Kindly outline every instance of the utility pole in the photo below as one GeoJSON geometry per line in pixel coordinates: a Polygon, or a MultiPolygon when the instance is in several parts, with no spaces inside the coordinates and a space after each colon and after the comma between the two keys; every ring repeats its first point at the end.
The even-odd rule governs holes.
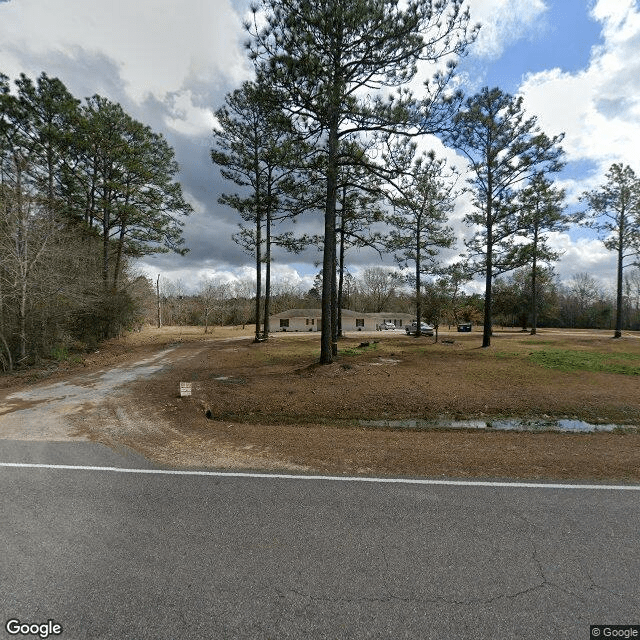
{"type": "Polygon", "coordinates": [[[158,274],[157,279],[156,285],[157,295],[157,327],[160,328],[161,326],[161,310],[160,291],[159,284],[160,278],[160,274],[158,274]]]}

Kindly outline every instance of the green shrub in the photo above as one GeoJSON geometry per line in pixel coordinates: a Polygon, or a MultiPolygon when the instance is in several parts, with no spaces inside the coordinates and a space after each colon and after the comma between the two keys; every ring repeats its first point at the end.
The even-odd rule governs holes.
{"type": "Polygon", "coordinates": [[[50,356],[57,361],[60,362],[67,360],[69,356],[69,352],[67,347],[63,345],[56,345],[51,348],[50,352],[50,356]]]}

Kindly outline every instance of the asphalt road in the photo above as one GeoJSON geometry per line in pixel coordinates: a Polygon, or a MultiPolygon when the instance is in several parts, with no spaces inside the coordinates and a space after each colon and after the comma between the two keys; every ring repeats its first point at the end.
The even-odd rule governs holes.
{"type": "Polygon", "coordinates": [[[0,466],[0,611],[3,637],[14,637],[4,629],[7,619],[38,623],[52,620],[63,627],[61,639],[334,639],[377,638],[529,640],[589,638],[589,624],[640,624],[640,539],[640,491],[547,488],[452,486],[155,473],[149,463],[135,455],[86,442],[23,442],[1,440],[0,462],[144,468],[152,473],[125,473],[114,470],[13,467],[0,466]]]}

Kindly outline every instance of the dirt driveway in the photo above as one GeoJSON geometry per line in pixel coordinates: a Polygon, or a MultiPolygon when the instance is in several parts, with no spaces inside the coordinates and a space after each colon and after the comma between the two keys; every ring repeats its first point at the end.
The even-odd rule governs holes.
{"type": "Polygon", "coordinates": [[[64,380],[25,387],[17,391],[3,391],[0,396],[0,437],[5,439],[60,441],[87,437],[78,433],[74,424],[77,418],[84,420],[92,419],[111,410],[118,414],[119,400],[127,395],[127,385],[142,377],[149,377],[167,365],[191,354],[184,353],[176,354],[174,346],[132,363],[105,369],[96,369],[69,375],[64,380]]]}
{"type": "MultiPolygon", "coordinates": [[[[208,448],[205,456],[198,455],[198,450],[190,451],[193,441],[185,438],[172,422],[154,411],[134,389],[136,383],[143,380],[153,383],[163,371],[165,375],[183,362],[192,362],[210,348],[206,342],[179,343],[142,357],[125,356],[123,364],[105,367],[89,363],[81,372],[57,373],[55,382],[43,382],[18,388],[0,390],[0,439],[27,441],[58,441],[91,440],[115,447],[130,446],[158,462],[171,465],[210,466],[221,468],[261,468],[269,470],[309,470],[309,468],[284,461],[256,458],[245,446],[237,447],[220,443],[208,448]],[[155,444],[151,450],[149,443],[155,444]]],[[[226,343],[230,338],[221,338],[217,342],[226,343]]],[[[94,357],[99,362],[104,358],[94,357]]]]}

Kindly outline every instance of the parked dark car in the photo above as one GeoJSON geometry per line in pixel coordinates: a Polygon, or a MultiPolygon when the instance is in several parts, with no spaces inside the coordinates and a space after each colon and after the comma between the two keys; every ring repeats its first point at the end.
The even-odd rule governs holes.
{"type": "Polygon", "coordinates": [[[470,323],[462,323],[457,325],[457,331],[460,332],[471,332],[472,328],[472,324],[470,323]]]}

